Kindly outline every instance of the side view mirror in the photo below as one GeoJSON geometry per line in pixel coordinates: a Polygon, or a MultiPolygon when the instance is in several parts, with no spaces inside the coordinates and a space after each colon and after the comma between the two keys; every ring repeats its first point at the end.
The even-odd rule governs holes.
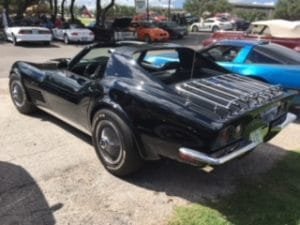
{"type": "Polygon", "coordinates": [[[65,59],[61,60],[57,65],[57,68],[60,69],[64,69],[68,67],[69,61],[70,60],[65,59]]]}

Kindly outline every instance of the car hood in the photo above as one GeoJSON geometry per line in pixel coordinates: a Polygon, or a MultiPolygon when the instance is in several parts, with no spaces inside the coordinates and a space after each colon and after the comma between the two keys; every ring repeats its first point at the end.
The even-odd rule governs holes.
{"type": "Polygon", "coordinates": [[[163,29],[159,28],[148,28],[146,29],[150,29],[148,30],[156,34],[162,33],[166,33],[167,32],[163,29]]]}

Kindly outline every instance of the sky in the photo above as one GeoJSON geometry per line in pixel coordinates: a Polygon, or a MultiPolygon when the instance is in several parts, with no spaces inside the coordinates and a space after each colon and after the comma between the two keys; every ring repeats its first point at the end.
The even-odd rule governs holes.
{"type": "MultiPolygon", "coordinates": [[[[275,5],[277,1],[278,0],[230,0],[228,1],[234,3],[249,4],[268,5],[275,5]]],[[[150,7],[153,6],[167,7],[168,6],[168,2],[169,0],[149,0],[150,7]]],[[[95,8],[95,0],[77,0],[77,4],[84,5],[85,5],[89,8],[95,8]]],[[[170,0],[171,1],[171,5],[176,8],[182,8],[183,4],[184,4],[185,0],[170,0]]],[[[116,0],[116,3],[122,5],[128,5],[133,6],[134,4],[134,0],[116,0]]],[[[110,1],[108,0],[104,0],[104,2],[106,1],[110,1]]]]}

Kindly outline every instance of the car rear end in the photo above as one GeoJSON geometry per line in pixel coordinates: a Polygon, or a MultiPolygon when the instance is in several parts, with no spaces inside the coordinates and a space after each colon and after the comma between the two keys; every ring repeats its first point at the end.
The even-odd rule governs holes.
{"type": "Polygon", "coordinates": [[[49,43],[52,39],[52,34],[50,30],[46,28],[32,27],[22,27],[16,32],[15,37],[17,42],[45,42],[49,43]]]}
{"type": "Polygon", "coordinates": [[[95,40],[95,36],[93,32],[88,29],[73,29],[68,31],[68,37],[71,42],[93,42],[95,40]]]}
{"type": "Polygon", "coordinates": [[[253,150],[259,145],[271,139],[290,123],[296,119],[295,115],[288,112],[293,94],[286,93],[276,86],[273,86],[256,81],[246,77],[242,77],[235,75],[228,74],[204,79],[193,80],[176,85],[177,92],[182,96],[189,98],[189,101],[194,103],[190,109],[196,112],[200,106],[205,106],[206,110],[211,111],[211,115],[215,115],[219,116],[218,122],[223,124],[211,136],[212,140],[205,146],[179,146],[178,153],[179,160],[196,165],[220,165],[225,163],[253,150]]]}

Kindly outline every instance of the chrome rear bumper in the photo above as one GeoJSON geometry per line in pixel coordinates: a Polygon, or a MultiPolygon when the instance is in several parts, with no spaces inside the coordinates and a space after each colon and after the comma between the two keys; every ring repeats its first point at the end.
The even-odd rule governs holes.
{"type": "MultiPolygon", "coordinates": [[[[217,165],[221,165],[227,162],[239,157],[248,152],[252,151],[255,147],[259,145],[259,143],[250,142],[249,144],[240,148],[230,153],[219,158],[213,157],[204,153],[188,148],[184,147],[179,148],[179,154],[181,159],[191,162],[193,164],[206,164],[215,166],[217,165]]],[[[286,118],[284,122],[279,125],[276,126],[275,129],[280,129],[280,130],[287,126],[289,124],[296,120],[297,116],[291,113],[288,113],[286,118]]]]}

